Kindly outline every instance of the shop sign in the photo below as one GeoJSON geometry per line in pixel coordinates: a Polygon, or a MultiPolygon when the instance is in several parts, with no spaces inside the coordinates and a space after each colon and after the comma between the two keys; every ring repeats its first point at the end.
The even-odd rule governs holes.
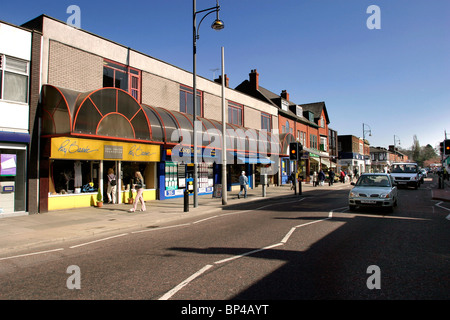
{"type": "Polygon", "coordinates": [[[153,145],[130,143],[114,141],[106,141],[75,138],[61,137],[51,139],[51,159],[94,160],[105,160],[109,159],[114,160],[153,162],[156,162],[160,161],[160,149],[159,145],[153,145]]]}
{"type": "Polygon", "coordinates": [[[123,159],[123,146],[116,146],[108,145],[104,145],[104,158],[109,159],[117,159],[119,160],[123,159]]]}

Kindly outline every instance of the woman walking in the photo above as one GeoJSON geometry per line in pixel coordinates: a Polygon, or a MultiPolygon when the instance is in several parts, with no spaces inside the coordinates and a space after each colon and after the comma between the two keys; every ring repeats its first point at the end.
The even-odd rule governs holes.
{"type": "Polygon", "coordinates": [[[143,197],[143,192],[144,180],[141,173],[137,170],[135,174],[136,182],[134,185],[135,189],[137,190],[137,194],[135,199],[134,206],[130,211],[131,212],[135,212],[137,208],[138,201],[141,201],[141,211],[146,211],[146,208],[145,203],[143,197]]]}

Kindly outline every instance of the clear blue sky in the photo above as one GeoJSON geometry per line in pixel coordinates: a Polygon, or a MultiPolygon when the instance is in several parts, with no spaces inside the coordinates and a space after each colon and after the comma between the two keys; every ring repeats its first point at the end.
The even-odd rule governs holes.
{"type": "MultiPolygon", "coordinates": [[[[450,131],[450,0],[221,0],[220,18],[225,22],[225,29],[217,33],[209,27],[214,19],[213,15],[207,17],[201,27],[198,43],[197,70],[200,76],[213,79],[214,69],[221,67],[221,46],[225,47],[226,72],[233,88],[248,78],[249,71],[256,68],[260,75],[260,85],[276,93],[287,90],[292,101],[298,104],[325,101],[331,122],[330,126],[341,134],[361,135],[363,122],[369,126],[373,135],[368,138],[372,146],[386,147],[394,142],[394,135],[400,139],[402,148],[410,148],[415,134],[422,146],[429,144],[435,146],[444,139],[444,130],[450,131]],[[365,12],[370,5],[377,5],[381,11],[381,30],[369,30],[365,23],[371,15],[365,12]]],[[[73,4],[81,8],[81,28],[192,72],[192,0],[90,1],[81,0],[53,1],[18,0],[4,1],[0,7],[0,20],[19,25],[43,13],[63,21],[68,20],[67,7],[73,4]]],[[[197,10],[215,6],[215,0],[197,0],[197,10]]]]}

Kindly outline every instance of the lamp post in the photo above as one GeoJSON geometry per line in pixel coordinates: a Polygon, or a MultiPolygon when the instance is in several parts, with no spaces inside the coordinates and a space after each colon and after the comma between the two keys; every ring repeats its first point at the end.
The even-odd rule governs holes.
{"type": "Polygon", "coordinates": [[[366,132],[368,132],[370,137],[372,135],[371,133],[371,129],[369,125],[363,123],[363,150],[364,166],[364,172],[366,172],[366,165],[365,148],[365,136],[366,132]],[[367,130],[365,130],[365,126],[369,127],[369,129],[367,130]]]}
{"type": "Polygon", "coordinates": [[[398,142],[399,146],[400,144],[400,140],[398,136],[394,135],[394,162],[398,161],[397,160],[396,142],[397,140],[398,142]],[[397,139],[396,138],[397,136],[397,139]]]}
{"type": "Polygon", "coordinates": [[[217,0],[216,1],[216,6],[204,10],[196,11],[196,0],[193,0],[193,130],[194,160],[194,207],[198,207],[198,166],[197,145],[198,145],[196,129],[197,107],[196,69],[196,61],[197,41],[199,37],[198,31],[203,20],[211,13],[216,12],[216,19],[210,27],[215,30],[220,30],[224,28],[224,24],[219,18],[219,13],[220,7],[217,0]],[[197,14],[206,12],[202,18],[197,27],[197,14]]]}

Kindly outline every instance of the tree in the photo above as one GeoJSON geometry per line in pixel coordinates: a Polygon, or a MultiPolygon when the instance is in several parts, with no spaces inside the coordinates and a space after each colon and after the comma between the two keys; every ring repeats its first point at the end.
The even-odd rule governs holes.
{"type": "Polygon", "coordinates": [[[415,161],[420,165],[421,160],[422,160],[420,156],[421,155],[421,151],[420,144],[416,135],[414,135],[413,138],[413,144],[411,148],[412,153],[412,157],[414,161],[415,161]]]}

